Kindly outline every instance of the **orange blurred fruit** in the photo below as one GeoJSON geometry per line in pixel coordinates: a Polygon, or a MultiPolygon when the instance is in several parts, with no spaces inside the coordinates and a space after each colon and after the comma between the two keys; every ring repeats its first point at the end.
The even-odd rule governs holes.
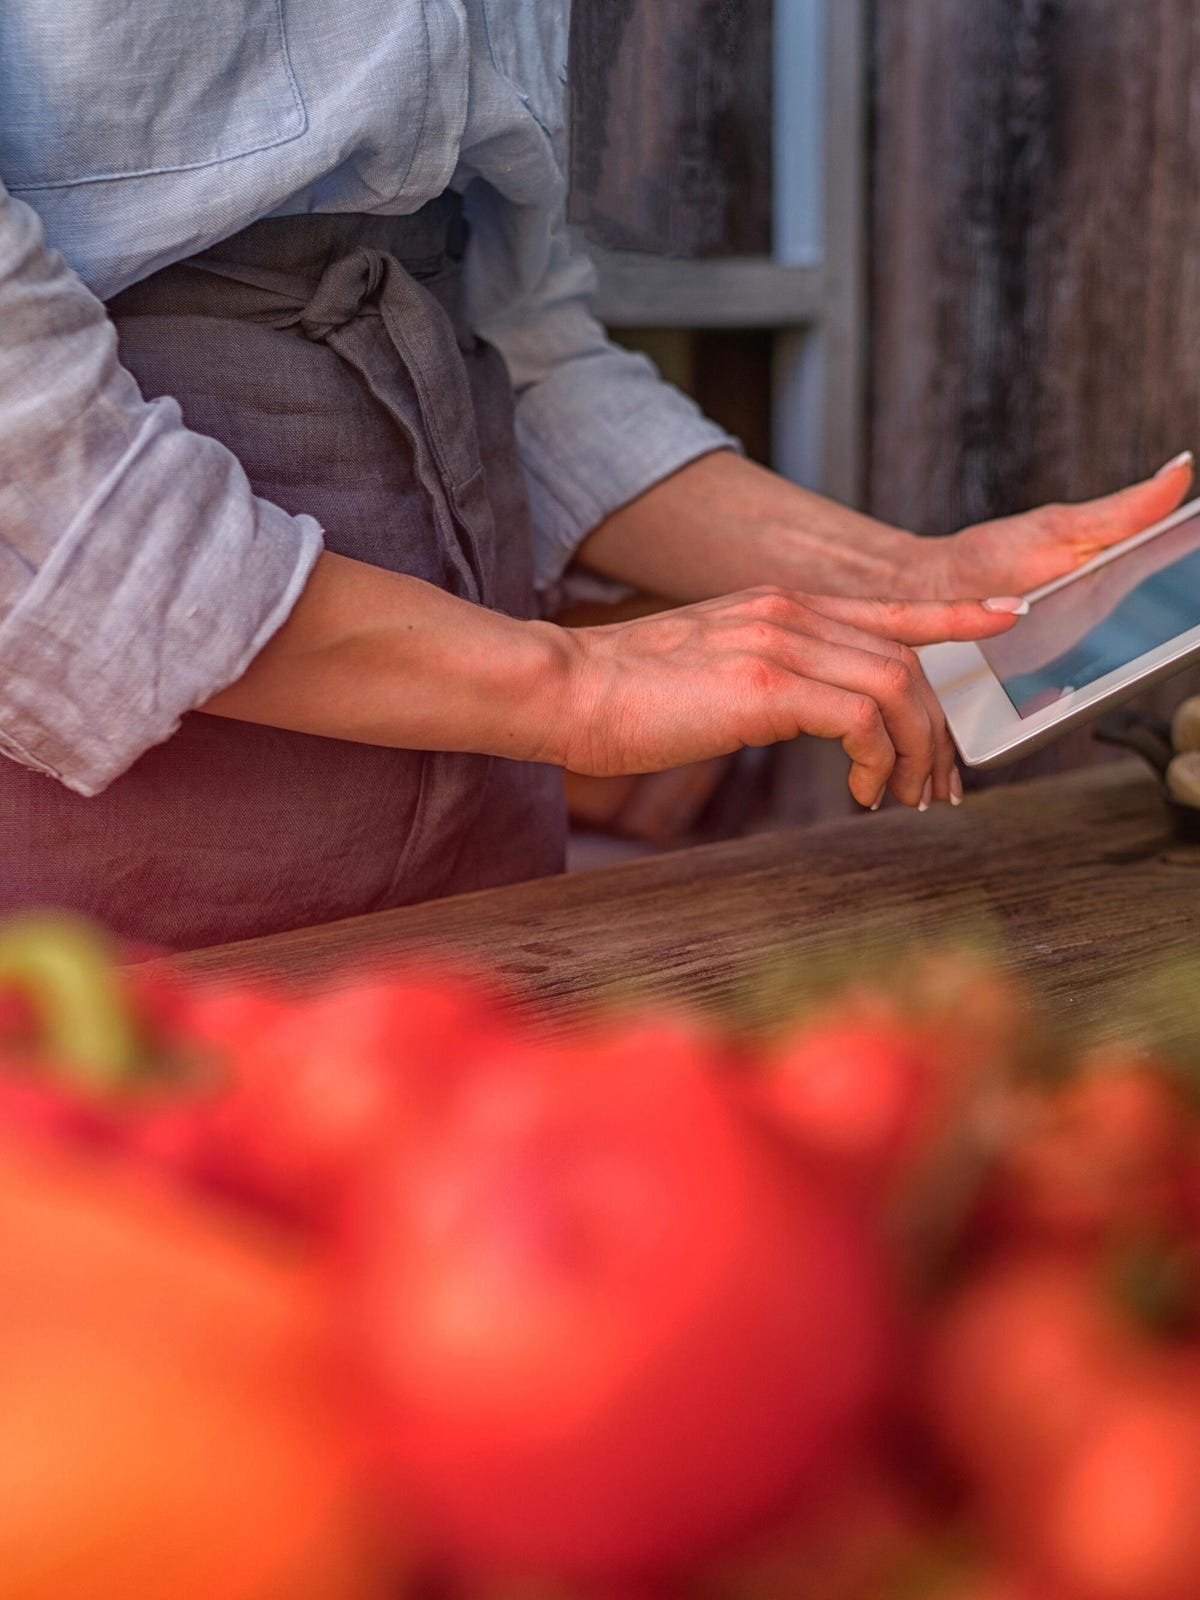
{"type": "Polygon", "coordinates": [[[276,1252],[266,1240],[234,1233],[160,1189],[53,1155],[3,1148],[0,1158],[0,1600],[361,1600],[379,1593],[369,1575],[355,1456],[326,1362],[327,1309],[321,1287],[305,1265],[276,1252]]]}

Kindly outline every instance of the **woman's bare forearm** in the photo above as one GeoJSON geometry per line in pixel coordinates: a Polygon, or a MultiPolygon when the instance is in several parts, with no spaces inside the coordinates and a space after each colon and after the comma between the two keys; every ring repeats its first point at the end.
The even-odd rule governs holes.
{"type": "Polygon", "coordinates": [[[576,630],[517,620],[467,604],[419,581],[325,553],[319,559],[291,616],[236,684],[211,698],[202,710],[243,720],[383,746],[475,752],[550,763],[597,775],[655,771],[806,733],[841,739],[853,761],[852,788],[864,803],[875,804],[886,783],[906,804],[924,804],[951,794],[953,755],[943,720],[906,641],[990,637],[1013,625],[1011,608],[975,604],[910,606],[806,597],[784,588],[762,588],[619,625],[576,630]]]}
{"type": "Polygon", "coordinates": [[[556,760],[552,708],[565,661],[559,630],[547,624],[520,621],[459,600],[423,582],[324,551],[290,617],[238,681],[199,708],[207,713],[308,733],[397,748],[469,751],[521,759],[556,760]]]}
{"type": "Polygon", "coordinates": [[[914,537],[801,488],[729,451],[718,451],[689,464],[607,518],[581,546],[578,559],[593,570],[681,602],[700,601],[769,581],[815,594],[874,597],[913,594],[910,567],[921,544],[914,537]]]}

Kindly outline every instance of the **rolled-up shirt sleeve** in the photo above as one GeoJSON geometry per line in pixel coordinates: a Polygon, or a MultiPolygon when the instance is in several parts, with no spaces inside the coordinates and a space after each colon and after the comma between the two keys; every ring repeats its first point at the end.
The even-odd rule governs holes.
{"type": "Polygon", "coordinates": [[[739,441],[707,417],[691,399],[664,380],[649,358],[613,344],[592,311],[597,272],[583,245],[567,230],[560,213],[507,205],[489,185],[477,181],[467,192],[467,214],[472,226],[467,278],[474,327],[504,355],[515,390],[517,442],[529,493],[534,532],[535,582],[547,610],[570,589],[566,581],[580,543],[609,515],[682,467],[715,449],[743,449],[739,441]]]}
{"type": "Polygon", "coordinates": [[[178,727],[182,715],[237,679],[290,613],[322,548],[322,530],[311,517],[291,515],[254,495],[239,461],[219,442],[188,430],[173,399],[146,400],[118,359],[115,329],[100,302],[44,240],[38,214],[0,186],[0,753],[58,779],[81,795],[94,795],[178,727]]]}

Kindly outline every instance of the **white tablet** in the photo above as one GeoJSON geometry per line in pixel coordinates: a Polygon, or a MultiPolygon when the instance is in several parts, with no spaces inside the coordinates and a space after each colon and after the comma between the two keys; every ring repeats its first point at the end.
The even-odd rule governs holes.
{"type": "Polygon", "coordinates": [[[988,641],[929,645],[918,652],[964,762],[977,767],[1001,766],[1046,744],[1200,658],[1200,499],[1181,509],[1162,523],[1106,551],[1070,575],[1028,595],[1031,610],[1004,635],[988,641]]]}

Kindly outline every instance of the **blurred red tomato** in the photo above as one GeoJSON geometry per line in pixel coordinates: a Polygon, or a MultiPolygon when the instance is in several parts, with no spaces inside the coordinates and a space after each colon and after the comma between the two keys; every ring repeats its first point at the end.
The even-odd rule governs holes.
{"type": "Polygon", "coordinates": [[[1185,1214],[1189,1120],[1159,1063],[1128,1052],[1108,1052],[1085,1059],[1077,1076],[1059,1090],[1028,1095],[1023,1102],[1023,1119],[995,1169],[984,1208],[990,1229],[1009,1242],[1019,1238],[1081,1247],[1106,1242],[1116,1237],[1160,1236],[1178,1227],[1185,1214]]]}
{"type": "Polygon", "coordinates": [[[926,1390],[932,1422],[944,1444],[984,1493],[988,1508],[1007,1523],[1023,1518],[1100,1413],[1114,1383],[1154,1359],[1156,1349],[1127,1326],[1100,1293],[1095,1277],[1080,1265],[1056,1259],[1024,1258],[992,1265],[967,1282],[935,1322],[927,1344],[926,1390]]]}
{"type": "Polygon", "coordinates": [[[190,999],[186,1021],[188,1039],[209,1052],[210,1082],[189,1098],[183,1095],[143,1109],[132,1131],[138,1148],[205,1187],[255,1203],[271,1212],[319,1226],[329,1226],[367,1153],[402,1120],[439,1093],[461,1059],[512,1029],[491,992],[462,974],[398,974],[297,998],[263,989],[199,989],[190,999]]]}
{"type": "Polygon", "coordinates": [[[974,1165],[973,1149],[992,1136],[993,1101],[1020,1036],[1021,1015],[1014,987],[989,963],[968,951],[927,951],[915,961],[903,984],[855,984],[792,1030],[767,1055],[760,1089],[764,1101],[808,1151],[850,1180],[885,1196],[912,1182],[940,1182],[937,1167],[974,1165]]]}
{"type": "Polygon", "coordinates": [[[3,1145],[0,1156],[0,1600],[365,1600],[382,1592],[371,1577],[358,1466],[329,1365],[324,1290],[309,1268],[262,1235],[245,1235],[114,1168],[3,1145]]]}
{"type": "Polygon", "coordinates": [[[1039,1549],[1051,1579],[1060,1582],[1067,1593],[1091,1600],[1194,1600],[1200,1593],[1200,1374],[1193,1374],[1192,1382],[1132,1383],[1113,1388],[1102,1410],[1049,1485],[1041,1517],[1039,1549]]]}
{"type": "Polygon", "coordinates": [[[25,1066],[7,1068],[0,1062],[0,1133],[9,1137],[30,1137],[51,1143],[95,1145],[118,1144],[121,1134],[120,1121],[103,1102],[89,1099],[29,1073],[25,1066]]]}
{"type": "Polygon", "coordinates": [[[362,1192],[347,1255],[349,1332],[366,1352],[380,1451],[399,1480],[420,1497],[438,1534],[459,1558],[569,1574],[637,1573],[683,1566],[768,1517],[788,1496],[822,1481],[857,1435],[879,1387],[887,1356],[889,1313],[871,1243],[781,1143],[743,1117],[721,1082],[721,1062],[696,1034],[653,1024],[561,1049],[526,1047],[482,1055],[362,1192]]]}
{"type": "Polygon", "coordinates": [[[852,1180],[878,1189],[890,1183],[910,1160],[926,1129],[936,1091],[935,1066],[930,1050],[912,1026],[889,1014],[871,1016],[867,996],[860,1006],[849,996],[844,1007],[816,1019],[788,1037],[768,1059],[759,1085],[763,1103],[812,1155],[852,1180]]]}
{"type": "MultiPolygon", "coordinates": [[[[194,1127],[192,1111],[196,1081],[204,1082],[203,1062],[190,1028],[190,994],[181,982],[158,972],[140,971],[134,974],[106,973],[104,980],[129,1027],[130,1053],[121,1066],[97,1081],[81,1075],[76,1062],[58,1057],[45,1017],[57,1002],[53,992],[38,993],[32,981],[25,990],[0,991],[0,1130],[57,1144],[135,1150],[145,1134],[148,1146],[155,1143],[158,1120],[194,1127]]],[[[64,969],[83,957],[68,943],[60,953],[64,969]]],[[[86,1020],[81,1020],[77,1040],[86,1036],[86,1020]]]]}

